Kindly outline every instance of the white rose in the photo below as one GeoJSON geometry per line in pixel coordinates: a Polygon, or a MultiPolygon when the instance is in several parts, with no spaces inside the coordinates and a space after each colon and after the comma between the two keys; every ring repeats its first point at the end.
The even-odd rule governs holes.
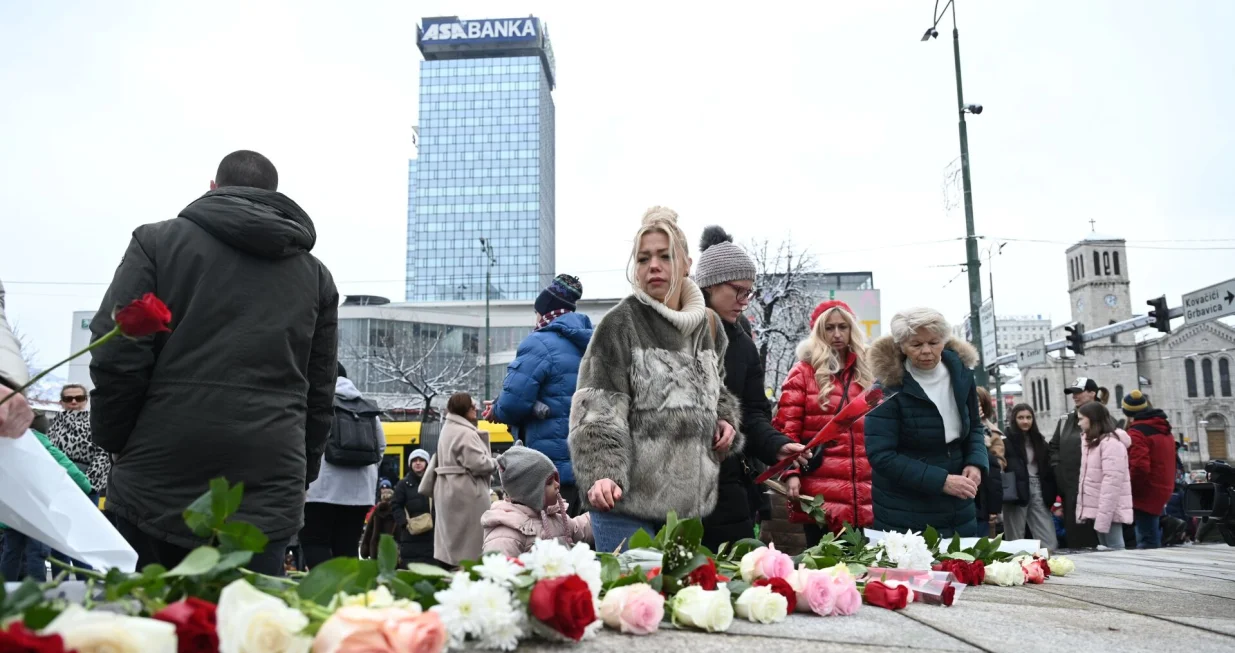
{"type": "Polygon", "coordinates": [[[741,578],[748,583],[753,582],[762,577],[762,575],[759,565],[763,558],[772,552],[768,547],[760,547],[752,550],[743,556],[740,562],[739,569],[741,578]]]}
{"type": "Polygon", "coordinates": [[[772,591],[768,586],[747,588],[736,601],[734,608],[737,616],[755,622],[767,624],[776,623],[784,620],[787,616],[788,603],[785,597],[772,591]]]}
{"type": "Polygon", "coordinates": [[[166,622],[102,611],[89,611],[78,605],[71,605],[51,622],[41,633],[46,635],[57,634],[63,638],[65,650],[74,650],[80,653],[177,653],[178,643],[174,625],[166,622]]]}
{"type": "Polygon", "coordinates": [[[376,609],[395,608],[412,611],[416,613],[422,612],[419,604],[405,599],[396,599],[386,586],[381,586],[364,594],[351,595],[339,594],[338,607],[364,607],[376,609]]]}
{"type": "Polygon", "coordinates": [[[716,591],[707,591],[698,586],[689,586],[679,591],[673,598],[673,624],[680,626],[684,625],[711,632],[722,632],[727,630],[732,623],[734,612],[728,589],[722,584],[716,591]]]}
{"type": "Polygon", "coordinates": [[[307,653],[313,640],[301,634],[310,621],[298,610],[289,607],[281,600],[258,590],[241,578],[223,589],[218,603],[217,618],[221,653],[307,653]]]}
{"type": "Polygon", "coordinates": [[[984,582],[986,584],[1005,586],[1024,585],[1024,572],[1022,567],[1019,563],[1011,562],[995,562],[985,567],[986,572],[984,582]]]}
{"type": "Polygon", "coordinates": [[[1065,576],[1071,573],[1075,570],[1075,564],[1070,558],[1059,556],[1048,558],[1047,562],[1052,575],[1065,576]]]}

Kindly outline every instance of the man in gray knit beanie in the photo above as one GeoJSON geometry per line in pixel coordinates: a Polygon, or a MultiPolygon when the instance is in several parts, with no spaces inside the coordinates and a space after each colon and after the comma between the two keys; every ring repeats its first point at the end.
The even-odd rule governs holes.
{"type": "Polygon", "coordinates": [[[497,458],[498,470],[503,489],[510,501],[532,508],[538,511],[545,508],[546,493],[545,488],[549,481],[557,478],[557,470],[551,459],[543,453],[525,446],[513,446],[497,458]]]}

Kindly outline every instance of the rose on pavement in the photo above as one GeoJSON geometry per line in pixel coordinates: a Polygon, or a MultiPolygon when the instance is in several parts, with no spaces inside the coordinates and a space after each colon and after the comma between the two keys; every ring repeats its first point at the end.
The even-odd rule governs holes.
{"type": "Polygon", "coordinates": [[[768,624],[780,622],[786,618],[788,613],[788,603],[785,597],[773,591],[769,586],[752,586],[741,593],[734,605],[734,609],[737,616],[753,622],[768,624]]]}
{"type": "Polygon", "coordinates": [[[782,578],[777,578],[773,579],[759,579],[754,582],[753,586],[760,587],[765,586],[769,587],[772,591],[785,597],[787,602],[787,612],[792,613],[796,611],[797,607],[797,594],[795,590],[787,580],[782,578]]]}
{"type": "Polygon", "coordinates": [[[0,629],[0,651],[19,653],[66,653],[64,641],[60,635],[56,634],[41,635],[29,629],[19,620],[9,625],[7,629],[0,629]]]}
{"type": "Polygon", "coordinates": [[[625,634],[646,635],[656,632],[664,617],[665,597],[646,584],[638,583],[612,589],[606,595],[600,606],[600,616],[606,626],[625,634]]]}
{"type": "Polygon", "coordinates": [[[1032,584],[1042,584],[1045,580],[1045,576],[1040,565],[1035,561],[1027,561],[1021,564],[1025,574],[1025,582],[1032,584]]]}
{"type": "Polygon", "coordinates": [[[66,650],[75,650],[79,653],[176,653],[178,649],[176,627],[166,622],[102,611],[90,611],[78,605],[71,605],[42,631],[44,635],[56,634],[62,636],[66,650]]]}
{"type": "Polygon", "coordinates": [[[750,583],[761,578],[786,578],[795,571],[792,558],[786,554],[776,550],[774,545],[770,544],[766,547],[759,547],[745,554],[739,564],[739,570],[743,580],[750,583]]]}
{"type": "Polygon", "coordinates": [[[801,568],[789,577],[789,581],[797,593],[797,612],[812,612],[821,616],[830,616],[834,611],[839,588],[835,583],[832,575],[824,571],[801,568]]]}
{"type": "Polygon", "coordinates": [[[171,604],[153,615],[152,618],[175,625],[179,653],[212,653],[218,650],[219,644],[217,629],[217,609],[215,605],[195,597],[190,597],[171,604]]]}
{"type": "Polygon", "coordinates": [[[672,620],[675,625],[692,627],[709,632],[723,632],[729,628],[735,616],[728,589],[723,587],[715,591],[709,591],[697,586],[689,586],[680,590],[671,601],[672,620]]]}
{"type": "Polygon", "coordinates": [[[985,584],[1004,586],[1008,586],[1023,585],[1025,581],[1025,571],[1021,564],[1013,562],[995,562],[985,567],[985,584]]]}
{"type": "Polygon", "coordinates": [[[859,611],[862,604],[862,594],[857,590],[856,583],[852,577],[846,578],[834,575],[832,581],[835,586],[836,599],[834,605],[833,616],[850,616],[855,614],[859,611]]]}
{"type": "Polygon", "coordinates": [[[439,653],[445,649],[448,635],[437,613],[432,612],[426,613],[400,608],[369,608],[353,606],[346,606],[337,610],[322,626],[313,642],[313,653],[439,653]]]}
{"type": "Polygon", "coordinates": [[[1055,556],[1048,559],[1048,564],[1052,574],[1058,576],[1066,576],[1075,570],[1075,563],[1069,558],[1061,556],[1055,556]]]}
{"type": "Polygon", "coordinates": [[[904,609],[910,600],[910,591],[908,587],[903,585],[890,586],[881,581],[868,581],[864,589],[863,595],[866,603],[891,610],[897,610],[904,609]]]}
{"type": "Polygon", "coordinates": [[[308,651],[312,643],[311,639],[300,634],[310,622],[299,610],[288,607],[282,600],[258,590],[245,580],[241,579],[233,582],[223,589],[220,595],[217,614],[220,649],[223,653],[302,653],[308,651]]]}
{"type": "Polygon", "coordinates": [[[540,580],[532,589],[528,605],[530,614],[541,622],[570,639],[577,641],[581,640],[587,627],[596,621],[594,598],[587,582],[577,575],[570,575],[540,580]]]}
{"type": "Polygon", "coordinates": [[[693,585],[697,585],[709,591],[716,590],[719,582],[721,582],[725,579],[719,575],[713,559],[708,558],[706,564],[699,567],[690,573],[687,578],[687,584],[693,585]]]}

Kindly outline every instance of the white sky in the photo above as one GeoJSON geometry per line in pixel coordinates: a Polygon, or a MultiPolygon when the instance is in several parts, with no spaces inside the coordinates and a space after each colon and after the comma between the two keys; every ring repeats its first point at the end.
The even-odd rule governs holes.
{"type": "MultiPolygon", "coordinates": [[[[792,237],[831,270],[871,270],[883,295],[884,320],[906,305],[931,304],[957,320],[967,312],[966,283],[955,264],[964,261],[963,242],[891,247],[964,236],[963,212],[944,212],[943,171],[958,156],[950,20],[943,21],[938,41],[918,42],[931,17],[932,0],[836,3],[763,2],[729,9],[687,10],[685,3],[475,2],[29,2],[0,2],[0,267],[12,319],[31,339],[42,365],[68,354],[73,310],[96,309],[134,227],[168,218],[205,191],[220,158],[234,149],[257,149],[276,162],[283,191],[304,207],[318,225],[317,255],[333,270],[342,293],[404,297],[408,137],[417,115],[416,21],[423,16],[516,17],[532,13],[547,21],[557,57],[557,270],[581,276],[586,296],[622,295],[629,240],[644,207],[661,203],[677,209],[692,240],[706,224],[722,224],[740,239],[792,237]]],[[[966,97],[987,110],[969,121],[977,231],[983,236],[1054,241],[1007,244],[995,266],[998,312],[1068,316],[1065,247],[1090,230],[1127,237],[1135,302],[1165,293],[1177,306],[1180,294],[1232,277],[1235,245],[1235,88],[1233,80],[1235,3],[1215,0],[962,1],[959,8],[966,97]]]]}

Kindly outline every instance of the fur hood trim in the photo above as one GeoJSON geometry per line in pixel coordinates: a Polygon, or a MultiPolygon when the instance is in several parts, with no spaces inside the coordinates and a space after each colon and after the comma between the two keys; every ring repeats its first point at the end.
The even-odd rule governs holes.
{"type": "MultiPolygon", "coordinates": [[[[877,339],[871,346],[868,354],[874,376],[885,387],[901,386],[903,382],[905,357],[890,335],[877,339]]],[[[975,348],[967,342],[952,336],[945,345],[945,350],[950,350],[957,354],[966,369],[972,369],[977,365],[979,357],[975,348]]]]}

